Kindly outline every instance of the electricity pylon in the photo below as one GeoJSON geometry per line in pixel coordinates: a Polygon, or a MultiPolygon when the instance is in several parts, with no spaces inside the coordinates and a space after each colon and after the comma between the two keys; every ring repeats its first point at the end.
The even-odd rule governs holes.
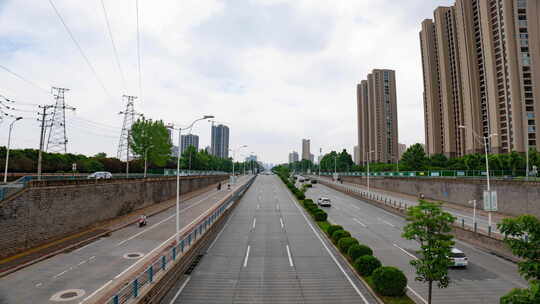
{"type": "Polygon", "coordinates": [[[46,148],[46,152],[59,153],[67,153],[67,146],[68,140],[66,132],[66,109],[74,111],[75,108],[65,104],[65,92],[69,91],[69,89],[65,88],[52,87],[52,92],[55,99],[55,104],[51,119],[51,125],[50,123],[48,138],[46,148]]]}

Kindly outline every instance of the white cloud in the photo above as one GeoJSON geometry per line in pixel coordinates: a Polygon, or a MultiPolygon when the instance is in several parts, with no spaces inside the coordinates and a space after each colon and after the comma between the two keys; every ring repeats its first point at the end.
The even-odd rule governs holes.
{"type": "MultiPolygon", "coordinates": [[[[303,137],[312,138],[312,151],[347,148],[349,152],[356,141],[356,85],[372,68],[392,68],[397,70],[400,141],[409,144],[423,141],[422,84],[418,32],[422,18],[430,17],[436,5],[449,5],[449,0],[426,1],[368,0],[356,1],[294,0],[248,0],[244,1],[224,0],[154,1],[140,0],[143,93],[136,107],[151,117],[186,123],[203,114],[216,114],[217,120],[231,124],[231,145],[246,144],[266,162],[284,162],[290,150],[300,150],[303,137]]],[[[47,89],[52,85],[69,87],[68,102],[78,108],[76,115],[119,128],[93,128],[76,118],[68,130],[71,152],[92,154],[102,151],[115,155],[122,117],[117,114],[122,109],[121,94],[139,95],[138,84],[134,0],[105,0],[121,62],[127,81],[128,93],[123,88],[112,51],[99,1],[54,1],[110,93],[111,100],[104,93],[47,2],[34,0],[7,0],[0,3],[0,63],[47,89]]],[[[0,91],[26,102],[45,104],[53,102],[51,97],[0,70],[0,91]]],[[[24,113],[29,119],[19,123],[16,130],[14,145],[18,147],[37,147],[39,131],[35,113],[24,113]]],[[[202,122],[193,130],[200,135],[202,147],[209,142],[209,125],[202,122]]],[[[0,142],[5,142],[7,126],[6,122],[0,126],[0,142]]]]}

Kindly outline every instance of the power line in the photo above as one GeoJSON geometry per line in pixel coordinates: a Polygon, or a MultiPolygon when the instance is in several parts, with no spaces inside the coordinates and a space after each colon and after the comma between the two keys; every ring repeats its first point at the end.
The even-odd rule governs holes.
{"type": "Polygon", "coordinates": [[[26,78],[19,74],[13,71],[2,65],[0,65],[0,68],[16,77],[30,85],[48,94],[49,96],[51,93],[49,91],[41,87],[35,83],[26,78]]]}
{"type": "Polygon", "coordinates": [[[137,38],[137,46],[138,66],[138,73],[139,91],[139,95],[142,99],[142,83],[141,64],[140,43],[140,34],[139,13],[139,2],[140,1],[136,0],[136,8],[137,38]]]}
{"type": "Polygon", "coordinates": [[[119,71],[121,76],[122,82],[125,92],[127,92],[127,89],[125,77],[123,70],[121,66],[115,42],[113,36],[108,16],[106,8],[103,0],[101,0],[101,3],[109,35],[111,41],[112,47],[117,65],[119,71]]]}
{"type": "Polygon", "coordinates": [[[51,5],[64,27],[71,39],[74,43],[78,49],[80,53],[84,59],[97,80],[101,87],[108,97],[112,100],[111,96],[105,86],[101,79],[99,77],[94,67],[86,55],[70,29],[67,25],[62,16],[54,4],[52,0],[49,0],[50,5],[51,5]]]}

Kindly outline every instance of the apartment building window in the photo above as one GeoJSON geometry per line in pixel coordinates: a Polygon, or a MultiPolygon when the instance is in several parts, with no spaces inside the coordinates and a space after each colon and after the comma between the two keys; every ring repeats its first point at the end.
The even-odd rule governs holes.
{"type": "Polygon", "coordinates": [[[533,133],[537,131],[536,130],[535,126],[528,126],[528,131],[529,133],[533,133]]]}

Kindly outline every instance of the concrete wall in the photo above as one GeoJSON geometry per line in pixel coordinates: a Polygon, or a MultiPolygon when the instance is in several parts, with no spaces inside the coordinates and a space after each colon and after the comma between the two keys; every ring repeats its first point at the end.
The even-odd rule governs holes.
{"type": "MultiPolygon", "coordinates": [[[[477,200],[478,204],[483,202],[483,191],[487,189],[485,180],[471,179],[431,178],[370,178],[370,186],[391,191],[399,192],[415,196],[422,192],[426,198],[454,203],[471,207],[468,203],[471,200],[477,200]]],[[[540,183],[536,182],[506,181],[500,180],[491,180],[491,190],[497,191],[498,199],[498,208],[500,213],[516,216],[527,213],[540,217],[540,183]]],[[[367,180],[362,177],[343,177],[344,181],[365,185],[367,180]]]]}
{"type": "MultiPolygon", "coordinates": [[[[147,206],[174,198],[176,194],[176,177],[156,178],[125,180],[108,180],[50,181],[32,182],[27,189],[8,198],[0,203],[0,257],[5,257],[25,249],[34,247],[44,243],[79,231],[99,222],[117,217],[147,206]]],[[[209,176],[205,177],[182,177],[181,193],[187,193],[196,190],[225,179],[225,176],[209,176]]]]}

